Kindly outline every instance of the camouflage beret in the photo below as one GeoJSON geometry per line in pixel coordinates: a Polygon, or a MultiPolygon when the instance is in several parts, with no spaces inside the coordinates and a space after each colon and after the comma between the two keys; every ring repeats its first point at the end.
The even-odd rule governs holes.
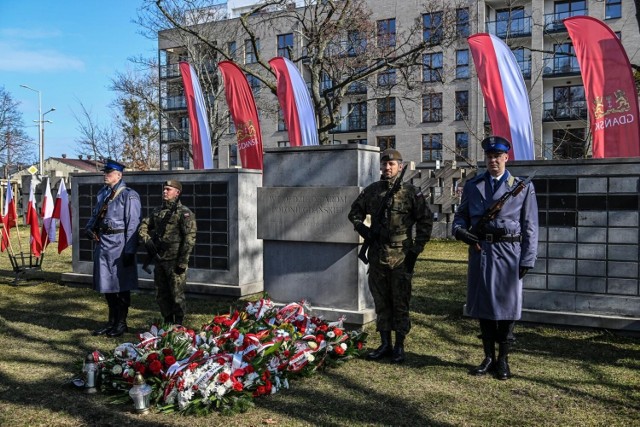
{"type": "Polygon", "coordinates": [[[175,188],[182,192],[182,185],[179,181],[175,180],[169,180],[164,183],[165,188],[167,186],[175,188]]]}

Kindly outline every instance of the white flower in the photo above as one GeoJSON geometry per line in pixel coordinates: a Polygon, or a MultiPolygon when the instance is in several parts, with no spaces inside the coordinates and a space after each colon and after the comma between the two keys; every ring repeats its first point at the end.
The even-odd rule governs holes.
{"type": "Polygon", "coordinates": [[[123,371],[122,366],[118,364],[112,367],[111,372],[115,375],[120,375],[123,371]]]}
{"type": "Polygon", "coordinates": [[[335,333],[332,331],[328,331],[330,332],[327,332],[326,336],[329,338],[333,338],[335,337],[335,333]]]}
{"type": "Polygon", "coordinates": [[[341,343],[340,346],[342,349],[346,351],[347,349],[347,344],[345,343],[341,343]]]}
{"type": "Polygon", "coordinates": [[[315,356],[311,353],[310,352],[306,352],[305,355],[307,359],[309,362],[313,362],[315,360],[315,356]]]}
{"type": "Polygon", "coordinates": [[[215,393],[220,399],[226,393],[227,389],[225,386],[221,385],[217,385],[215,389],[215,393]]]}

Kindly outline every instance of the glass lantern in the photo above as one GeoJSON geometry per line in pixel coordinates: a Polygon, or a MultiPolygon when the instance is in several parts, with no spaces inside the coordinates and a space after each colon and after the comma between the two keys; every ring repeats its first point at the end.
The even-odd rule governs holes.
{"type": "Polygon", "coordinates": [[[97,364],[95,361],[93,353],[89,353],[86,358],[83,367],[82,371],[84,376],[85,383],[84,385],[86,393],[96,393],[96,380],[98,368],[97,364]]]}
{"type": "Polygon", "coordinates": [[[150,400],[152,389],[144,380],[142,375],[139,371],[135,376],[132,388],[130,389],[129,394],[133,401],[135,410],[140,414],[144,414],[149,412],[150,400]]]}

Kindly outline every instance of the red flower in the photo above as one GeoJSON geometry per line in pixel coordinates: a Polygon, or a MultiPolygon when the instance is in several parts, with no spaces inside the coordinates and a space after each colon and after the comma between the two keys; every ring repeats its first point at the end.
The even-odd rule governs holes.
{"type": "Polygon", "coordinates": [[[342,355],[346,352],[345,351],[340,345],[334,347],[334,350],[337,355],[342,355]]]}
{"type": "Polygon", "coordinates": [[[335,335],[337,336],[341,336],[343,334],[343,330],[339,328],[335,328],[334,331],[335,335]]]}
{"type": "Polygon", "coordinates": [[[227,372],[222,372],[221,374],[220,372],[218,379],[220,383],[223,383],[229,380],[230,378],[229,374],[225,373],[227,372]]]}
{"type": "Polygon", "coordinates": [[[194,363],[196,362],[192,363],[188,366],[188,369],[192,371],[196,369],[198,367],[198,363],[194,363]]]}
{"type": "Polygon", "coordinates": [[[246,373],[250,373],[254,372],[254,369],[252,365],[249,365],[244,368],[244,369],[246,373]]]}
{"type": "Polygon", "coordinates": [[[226,361],[225,360],[224,358],[220,357],[217,359],[217,363],[220,365],[224,365],[226,361]]]}
{"type": "Polygon", "coordinates": [[[134,369],[135,371],[141,373],[144,377],[144,375],[146,371],[146,366],[143,364],[139,362],[136,362],[134,365],[134,369]]]}
{"type": "Polygon", "coordinates": [[[162,369],[162,363],[158,360],[153,360],[149,365],[149,369],[152,374],[157,376],[161,371],[162,369]]]}
{"type": "Polygon", "coordinates": [[[214,325],[212,329],[212,333],[216,336],[220,335],[222,331],[222,328],[220,326],[216,325],[214,325]]]}
{"type": "Polygon", "coordinates": [[[268,380],[271,376],[270,372],[267,370],[262,374],[261,379],[264,381],[268,380]]]}
{"type": "Polygon", "coordinates": [[[232,373],[232,377],[240,377],[244,375],[245,374],[245,370],[243,369],[237,369],[232,373]]]}
{"type": "Polygon", "coordinates": [[[266,387],[262,385],[257,387],[253,394],[254,396],[258,396],[266,394],[266,387]]]}
{"type": "Polygon", "coordinates": [[[315,340],[317,343],[321,343],[325,338],[323,334],[318,334],[315,339],[315,340]]]}
{"type": "Polygon", "coordinates": [[[237,340],[240,335],[240,332],[236,329],[232,329],[230,332],[230,336],[233,341],[237,340]]]}
{"type": "Polygon", "coordinates": [[[237,381],[236,380],[233,384],[233,389],[236,391],[242,391],[243,389],[243,384],[241,382],[237,381]]]}
{"type": "Polygon", "coordinates": [[[163,355],[167,356],[168,355],[173,355],[173,350],[170,348],[166,348],[162,349],[162,351],[163,355]]]}
{"type": "Polygon", "coordinates": [[[167,368],[174,364],[176,361],[175,357],[170,355],[164,357],[164,363],[167,368]]]}
{"type": "Polygon", "coordinates": [[[158,360],[158,354],[156,353],[152,353],[148,355],[146,359],[149,362],[151,362],[155,360],[158,360]]]}
{"type": "Polygon", "coordinates": [[[363,343],[361,342],[357,342],[356,346],[358,350],[362,350],[363,347],[363,343]]]}

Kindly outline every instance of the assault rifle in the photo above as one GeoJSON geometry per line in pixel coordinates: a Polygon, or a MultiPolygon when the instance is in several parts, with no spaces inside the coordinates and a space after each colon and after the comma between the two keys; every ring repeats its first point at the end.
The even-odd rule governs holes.
{"type": "Polygon", "coordinates": [[[108,208],[109,203],[114,199],[117,193],[113,187],[109,196],[104,200],[91,229],[88,232],[90,238],[98,243],[100,241],[99,234],[102,221],[106,215],[108,208]]]}
{"type": "MultiPolygon", "coordinates": [[[[532,180],[536,172],[534,171],[530,176],[523,181],[519,181],[514,188],[503,195],[491,206],[484,212],[480,220],[473,226],[469,228],[469,232],[475,235],[483,234],[487,224],[494,219],[495,219],[507,201],[511,198],[516,196],[525,189],[532,180]]],[[[477,242],[475,246],[478,251],[482,250],[477,242]]]]}
{"type": "Polygon", "coordinates": [[[379,238],[383,223],[386,218],[391,207],[394,194],[400,189],[407,167],[405,164],[402,169],[401,173],[395,181],[393,185],[387,192],[381,202],[377,210],[371,219],[371,226],[368,237],[363,235],[364,241],[358,255],[358,257],[365,265],[369,263],[367,253],[371,243],[379,238]]]}

